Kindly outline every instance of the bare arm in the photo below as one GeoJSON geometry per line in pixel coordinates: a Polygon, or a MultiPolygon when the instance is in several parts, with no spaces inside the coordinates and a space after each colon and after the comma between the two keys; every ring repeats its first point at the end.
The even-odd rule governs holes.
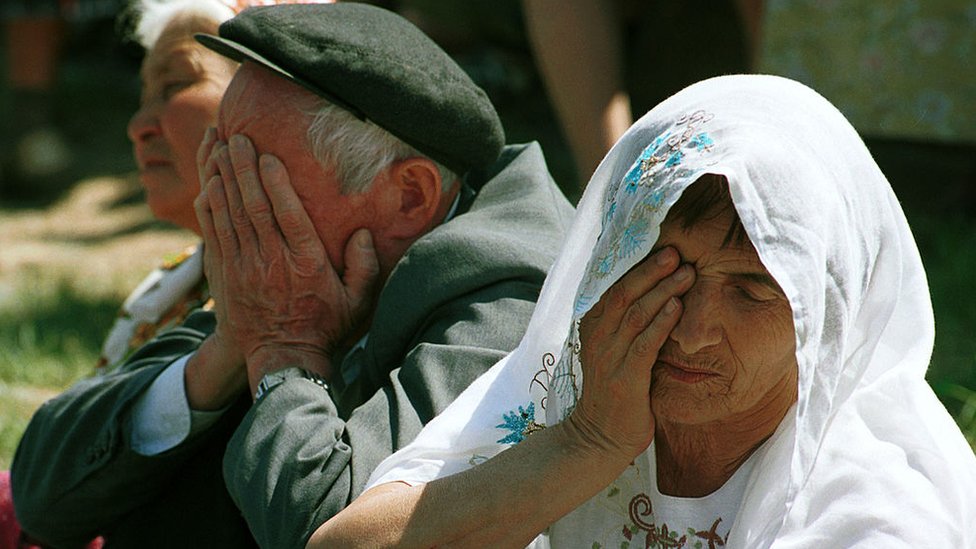
{"type": "Polygon", "coordinates": [[[447,545],[478,547],[523,547],[548,526],[600,491],[621,473],[632,460],[616,449],[595,445],[572,422],[565,422],[529,436],[523,442],[482,465],[460,474],[417,486],[395,483],[381,485],[369,490],[333,519],[325,523],[312,537],[307,547],[358,547],[367,541],[371,545],[390,547],[425,547],[447,545]],[[539,506],[540,494],[547,504],[539,506]]]}
{"type": "Polygon", "coordinates": [[[317,530],[309,542],[308,548],[374,546],[425,547],[456,544],[464,546],[524,546],[545,528],[599,492],[614,479],[649,445],[655,432],[649,393],[651,369],[659,350],[680,316],[679,296],[690,287],[694,278],[688,265],[678,270],[675,250],[664,249],[618,282],[586,316],[581,326],[583,373],[586,380],[578,406],[566,421],[536,433],[487,462],[462,473],[413,487],[398,482],[374,487],[317,530]]]}
{"type": "Polygon", "coordinates": [[[523,0],[522,4],[528,34],[540,73],[574,155],[580,178],[584,184],[609,149],[633,122],[629,95],[624,87],[621,24],[616,3],[597,0],[523,0]]]}
{"type": "Polygon", "coordinates": [[[308,547],[356,547],[368,541],[370,545],[395,547],[428,547],[436,545],[523,547],[550,524],[590,498],[620,474],[631,460],[613,449],[596,447],[568,422],[534,434],[518,445],[480,466],[461,474],[417,486],[395,483],[381,485],[369,490],[333,519],[327,522],[312,537],[308,547]],[[538,505],[540,494],[545,494],[546,505],[538,505]]]}

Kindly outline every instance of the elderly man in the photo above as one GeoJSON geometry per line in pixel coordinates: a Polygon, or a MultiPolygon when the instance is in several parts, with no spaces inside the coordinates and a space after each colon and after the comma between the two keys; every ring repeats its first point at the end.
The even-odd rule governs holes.
{"type": "Polygon", "coordinates": [[[45,405],[32,420],[13,465],[13,486],[18,515],[26,531],[51,544],[77,544],[97,534],[123,546],[302,546],[315,528],[354,499],[379,461],[406,443],[476,377],[518,343],[573,210],[550,179],[538,145],[502,147],[503,135],[496,113],[484,95],[451,59],[413,26],[390,12],[360,4],[252,8],[220,27],[220,37],[199,37],[206,46],[244,63],[225,94],[216,131],[210,131],[199,153],[203,191],[196,204],[206,243],[206,270],[216,305],[141,349],[118,374],[82,383],[45,405]]]}

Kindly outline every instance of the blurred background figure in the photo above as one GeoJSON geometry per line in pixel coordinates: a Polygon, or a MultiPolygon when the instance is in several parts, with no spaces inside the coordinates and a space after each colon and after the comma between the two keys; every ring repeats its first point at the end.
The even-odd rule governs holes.
{"type": "MultiPolygon", "coordinates": [[[[193,38],[196,33],[216,34],[219,24],[250,6],[301,3],[328,3],[321,0],[134,0],[131,18],[135,21],[134,37],[146,51],[141,70],[142,92],[139,108],[130,119],[127,130],[147,203],[156,218],[201,235],[192,203],[200,192],[196,157],[198,147],[207,129],[216,125],[217,112],[225,90],[238,67],[237,63],[202,46],[193,38]]],[[[132,352],[160,332],[179,324],[195,309],[208,304],[209,294],[204,277],[200,245],[196,245],[168,258],[137,287],[125,302],[105,342],[96,372],[102,373],[118,365],[132,352]]]]}
{"type": "Polygon", "coordinates": [[[762,5],[761,0],[713,0],[706,5],[668,0],[649,2],[638,0],[468,0],[464,2],[445,2],[438,0],[388,0],[375,2],[401,13],[438,41],[491,97],[500,112],[509,142],[537,140],[543,145],[552,175],[571,201],[577,201],[593,169],[617,137],[636,117],[689,84],[720,74],[750,72],[758,46],[762,5]]]}
{"type": "Polygon", "coordinates": [[[70,167],[74,159],[72,148],[59,123],[54,98],[67,23],[85,21],[103,17],[115,17],[122,0],[5,0],[0,8],[6,39],[6,78],[12,98],[11,120],[4,124],[3,147],[0,153],[0,192],[8,196],[24,195],[49,186],[70,167]]]}
{"type": "MultiPolygon", "coordinates": [[[[214,124],[220,101],[237,65],[201,46],[192,38],[195,32],[215,33],[219,23],[232,17],[235,11],[218,0],[138,0],[130,6],[135,22],[135,39],[147,50],[141,73],[142,91],[140,107],[131,118],[128,131],[147,201],[154,215],[160,219],[199,233],[192,202],[199,191],[196,166],[196,149],[206,129],[214,124]]],[[[161,330],[176,325],[208,299],[200,254],[196,247],[168,260],[141,283],[125,302],[103,345],[96,372],[103,373],[123,360],[129,352],[161,330]]],[[[7,51],[17,60],[12,67],[11,74],[33,75],[32,83],[53,87],[57,50],[52,43],[37,60],[14,47],[30,48],[32,41],[40,42],[60,40],[56,35],[25,35],[7,51]],[[47,69],[31,71],[30,61],[51,64],[47,69]],[[13,70],[20,63],[28,65],[25,69],[13,70]]],[[[32,547],[35,543],[21,532],[13,512],[8,471],[2,471],[0,479],[0,549],[32,547]]],[[[60,34],[62,26],[55,11],[35,27],[60,34]]],[[[50,101],[50,89],[45,88],[33,97],[50,101]]],[[[100,537],[89,544],[90,549],[101,547],[102,541],[100,537]]],[[[42,155],[50,143],[42,143],[42,155]]],[[[18,180],[18,184],[26,184],[27,178],[18,180]]],[[[45,176],[55,175],[57,171],[48,171],[45,176]]]]}
{"type": "MultiPolygon", "coordinates": [[[[650,3],[630,0],[522,0],[527,34],[537,66],[575,160],[579,181],[586,181],[609,149],[633,122],[632,110],[640,116],[655,103],[686,85],[703,77],[722,72],[722,66],[711,64],[725,55],[718,48],[728,49],[730,40],[717,37],[735,35],[739,59],[732,59],[725,70],[749,71],[758,51],[763,0],[736,0],[733,7],[728,2],[710,3],[708,9],[720,12],[718,17],[728,22],[721,35],[697,28],[676,40],[655,42],[659,20],[676,11],[675,3],[663,2],[650,3]],[[696,78],[674,80],[665,73],[659,59],[692,50],[685,62],[689,66],[704,69],[696,78]],[[638,94],[636,109],[632,109],[631,88],[638,94]]],[[[674,19],[685,22],[698,22],[705,18],[691,11],[674,19]]]]}

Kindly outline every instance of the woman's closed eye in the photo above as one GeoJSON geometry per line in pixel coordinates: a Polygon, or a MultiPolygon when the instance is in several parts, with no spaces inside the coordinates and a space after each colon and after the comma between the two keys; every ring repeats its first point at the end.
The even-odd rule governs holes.
{"type": "Polygon", "coordinates": [[[738,296],[739,297],[747,301],[758,303],[766,303],[776,300],[779,296],[775,291],[760,287],[758,288],[750,285],[736,284],[732,286],[738,296]]]}
{"type": "Polygon", "coordinates": [[[728,281],[728,285],[736,297],[751,303],[770,303],[778,300],[785,299],[785,296],[771,277],[765,274],[755,273],[738,273],[740,274],[731,275],[728,281]]]}

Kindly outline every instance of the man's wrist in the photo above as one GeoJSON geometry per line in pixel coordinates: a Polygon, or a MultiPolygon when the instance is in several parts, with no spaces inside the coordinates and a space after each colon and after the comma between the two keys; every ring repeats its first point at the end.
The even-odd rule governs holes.
{"type": "Polygon", "coordinates": [[[253,397],[255,402],[259,400],[274,388],[283,383],[289,379],[305,379],[319,386],[324,390],[328,390],[328,385],[322,377],[297,366],[288,367],[265,374],[258,383],[253,397]]]}
{"type": "Polygon", "coordinates": [[[248,386],[247,373],[239,353],[228,353],[217,338],[211,336],[204,341],[187,363],[184,373],[186,397],[191,409],[201,411],[214,411],[222,409],[233,403],[248,386]]]}
{"type": "Polygon", "coordinates": [[[265,375],[287,368],[294,367],[313,373],[320,378],[329,382],[332,368],[330,360],[322,353],[317,350],[307,349],[301,347],[280,345],[281,346],[263,346],[249,353],[247,359],[247,368],[252,394],[256,391],[257,385],[265,375]]]}

